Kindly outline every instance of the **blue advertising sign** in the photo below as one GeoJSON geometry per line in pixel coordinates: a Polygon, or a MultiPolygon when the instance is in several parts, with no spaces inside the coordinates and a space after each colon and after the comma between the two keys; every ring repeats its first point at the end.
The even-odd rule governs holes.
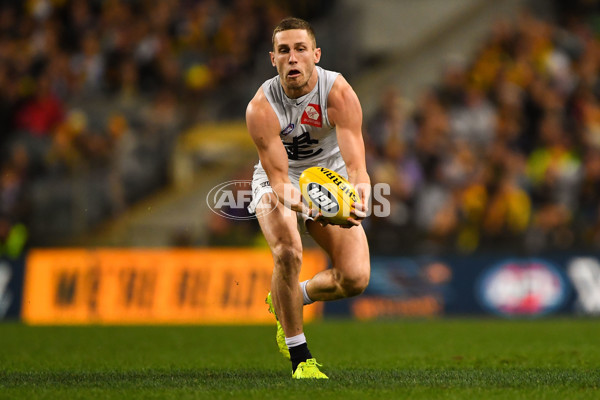
{"type": "Polygon", "coordinates": [[[555,314],[571,314],[600,315],[600,255],[593,254],[559,253],[534,257],[517,257],[506,255],[483,255],[427,257],[372,257],[371,262],[371,279],[366,291],[360,296],[338,302],[325,303],[325,315],[350,315],[359,319],[410,317],[424,317],[442,315],[477,315],[488,314],[512,318],[527,318],[555,314]]]}
{"type": "Polygon", "coordinates": [[[360,319],[388,318],[399,317],[425,317],[443,314],[448,302],[454,298],[452,285],[453,271],[449,265],[439,260],[424,258],[372,258],[371,263],[371,276],[369,285],[363,295],[346,302],[338,302],[326,303],[324,312],[331,314],[350,314],[360,319]]]}
{"type": "Polygon", "coordinates": [[[20,258],[15,260],[1,257],[0,260],[0,320],[19,318],[20,314],[21,301],[23,286],[23,279],[24,259],[20,258]]]}

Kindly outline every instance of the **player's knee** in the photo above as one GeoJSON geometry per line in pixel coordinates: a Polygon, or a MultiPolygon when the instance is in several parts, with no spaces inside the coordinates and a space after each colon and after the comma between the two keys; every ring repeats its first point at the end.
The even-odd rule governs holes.
{"type": "Polygon", "coordinates": [[[275,263],[275,266],[280,268],[286,271],[292,272],[300,269],[302,258],[302,251],[292,246],[285,244],[280,244],[271,249],[272,251],[275,263]]]}
{"type": "Polygon", "coordinates": [[[368,271],[358,271],[351,273],[343,274],[341,277],[340,285],[346,297],[351,297],[359,295],[364,292],[369,282],[369,275],[368,271]]]}

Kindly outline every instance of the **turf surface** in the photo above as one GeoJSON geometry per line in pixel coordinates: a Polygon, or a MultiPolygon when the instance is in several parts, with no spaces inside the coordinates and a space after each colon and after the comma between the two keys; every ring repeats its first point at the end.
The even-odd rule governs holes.
{"type": "Polygon", "coordinates": [[[325,381],[292,381],[288,362],[278,354],[274,340],[275,326],[133,326],[31,327],[18,324],[0,324],[0,399],[199,399],[372,399],[591,399],[600,399],[600,319],[560,319],[525,321],[447,319],[443,320],[382,322],[331,321],[307,325],[306,331],[310,347],[331,380],[325,381]]]}

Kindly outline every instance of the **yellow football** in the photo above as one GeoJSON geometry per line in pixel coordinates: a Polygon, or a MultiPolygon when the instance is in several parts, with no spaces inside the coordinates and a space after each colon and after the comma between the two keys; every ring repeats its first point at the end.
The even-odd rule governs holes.
{"type": "Polygon", "coordinates": [[[347,219],[351,214],[352,204],[360,201],[352,184],[345,178],[336,172],[323,167],[311,167],[303,171],[299,179],[299,183],[302,194],[309,207],[319,209],[327,220],[331,223],[337,225],[350,225],[347,219]]]}

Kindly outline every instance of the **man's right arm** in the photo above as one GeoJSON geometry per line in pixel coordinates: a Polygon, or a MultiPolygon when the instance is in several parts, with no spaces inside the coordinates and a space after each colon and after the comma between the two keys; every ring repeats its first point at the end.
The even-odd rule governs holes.
{"type": "Polygon", "coordinates": [[[301,193],[291,185],[288,174],[288,159],[286,151],[279,136],[280,126],[277,116],[265,96],[261,87],[246,109],[246,122],[248,130],[256,146],[261,163],[269,179],[272,188],[277,195],[281,203],[294,211],[308,213],[309,209],[302,201],[301,193]]]}

